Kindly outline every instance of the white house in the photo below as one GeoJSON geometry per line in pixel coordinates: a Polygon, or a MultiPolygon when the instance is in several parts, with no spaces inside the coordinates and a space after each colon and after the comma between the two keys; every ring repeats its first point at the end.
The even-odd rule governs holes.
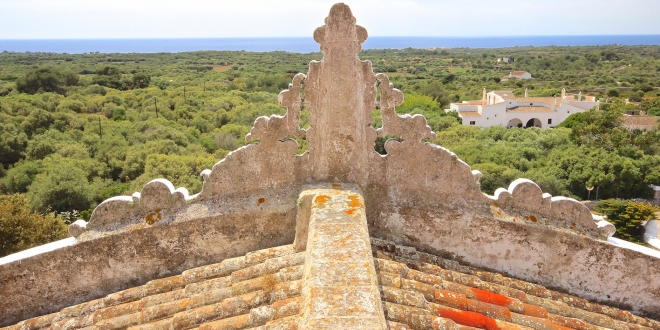
{"type": "Polygon", "coordinates": [[[524,79],[531,79],[532,77],[531,73],[524,71],[514,71],[509,73],[509,78],[524,79]]]}
{"type": "Polygon", "coordinates": [[[516,97],[512,91],[494,91],[487,93],[484,88],[482,99],[474,101],[464,101],[460,103],[451,103],[449,108],[444,111],[456,111],[462,120],[463,125],[471,125],[483,128],[492,126],[519,127],[538,127],[542,128],[555,127],[573,113],[580,113],[599,106],[599,102],[592,96],[583,96],[581,92],[576,96],[572,94],[567,94],[564,88],[560,97],[528,97],[527,89],[524,97],[516,97]]]}

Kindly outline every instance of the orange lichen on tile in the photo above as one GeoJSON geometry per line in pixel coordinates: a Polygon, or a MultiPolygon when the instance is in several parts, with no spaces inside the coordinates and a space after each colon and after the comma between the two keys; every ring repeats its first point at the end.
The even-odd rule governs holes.
{"type": "MultiPolygon", "coordinates": [[[[401,283],[400,290],[414,292],[425,297],[427,310],[436,309],[444,313],[448,319],[455,318],[456,323],[471,327],[511,329],[563,329],[568,328],[584,330],[600,328],[623,329],[651,329],[656,321],[639,317],[627,311],[590,302],[585,299],[547,289],[539,285],[462,265],[454,261],[423,253],[385,241],[372,238],[372,248],[376,249],[374,262],[383,286],[383,300],[387,303],[400,303],[399,308],[405,310],[421,303],[413,303],[400,298],[404,296],[403,292],[393,295],[393,290],[384,287],[401,283]],[[435,287],[433,298],[423,294],[428,286],[435,287]],[[401,274],[398,283],[396,274],[401,274]]],[[[415,329],[416,327],[402,319],[398,320],[387,318],[415,329]]]]}
{"type": "Polygon", "coordinates": [[[467,309],[467,300],[466,296],[460,293],[453,292],[445,290],[435,290],[435,302],[443,305],[458,309],[465,310],[467,309]]]}

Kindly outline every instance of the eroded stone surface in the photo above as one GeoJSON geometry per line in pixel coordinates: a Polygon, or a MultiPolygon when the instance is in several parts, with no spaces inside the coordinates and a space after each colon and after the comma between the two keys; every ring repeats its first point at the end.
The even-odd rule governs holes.
{"type": "Polygon", "coordinates": [[[344,323],[352,329],[387,329],[382,308],[375,269],[371,252],[370,241],[363,198],[356,186],[351,187],[344,185],[337,189],[315,189],[302,195],[313,195],[308,228],[307,256],[303,272],[303,286],[301,296],[301,318],[300,329],[332,329],[341,328],[344,323]]]}

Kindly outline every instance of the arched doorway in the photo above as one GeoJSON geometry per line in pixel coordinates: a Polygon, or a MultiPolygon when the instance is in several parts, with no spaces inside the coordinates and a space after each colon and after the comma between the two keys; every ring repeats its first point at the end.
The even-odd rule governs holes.
{"type": "Polygon", "coordinates": [[[525,126],[526,128],[529,127],[537,127],[541,128],[542,123],[541,123],[540,119],[536,118],[533,118],[528,121],[527,122],[525,126]]]}
{"type": "Polygon", "coordinates": [[[514,118],[509,121],[507,125],[507,128],[519,127],[523,127],[523,124],[521,120],[517,118],[514,118]]]}

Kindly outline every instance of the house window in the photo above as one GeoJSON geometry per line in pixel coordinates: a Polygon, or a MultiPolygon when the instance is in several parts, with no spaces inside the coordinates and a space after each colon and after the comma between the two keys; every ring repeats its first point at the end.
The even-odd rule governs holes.
{"type": "Polygon", "coordinates": [[[547,123],[550,124],[552,124],[552,119],[548,119],[547,123]]]}
{"type": "Polygon", "coordinates": [[[470,125],[474,125],[477,123],[474,121],[470,121],[469,123],[470,125]]]}

